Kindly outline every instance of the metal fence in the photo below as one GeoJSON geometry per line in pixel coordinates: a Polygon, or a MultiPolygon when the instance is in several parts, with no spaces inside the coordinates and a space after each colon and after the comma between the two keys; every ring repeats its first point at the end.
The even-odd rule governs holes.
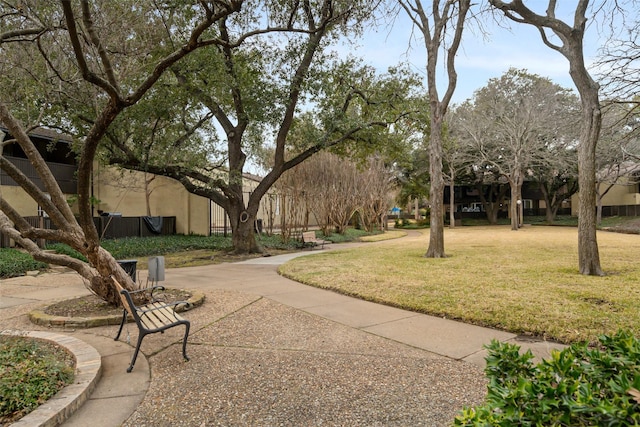
{"type": "MultiPolygon", "coordinates": [[[[103,239],[111,239],[127,237],[146,237],[158,235],[172,235],[176,234],[176,216],[162,217],[162,226],[159,234],[152,232],[147,225],[143,217],[126,217],[111,216],[107,217],[94,217],[94,223],[98,231],[99,236],[103,239]]],[[[48,229],[56,229],[50,218],[46,217],[32,216],[23,218],[34,227],[48,229]]],[[[0,247],[10,247],[10,239],[4,234],[0,233],[0,247]]],[[[35,242],[44,247],[45,242],[35,242]]],[[[53,243],[48,241],[45,243],[53,243]]]]}

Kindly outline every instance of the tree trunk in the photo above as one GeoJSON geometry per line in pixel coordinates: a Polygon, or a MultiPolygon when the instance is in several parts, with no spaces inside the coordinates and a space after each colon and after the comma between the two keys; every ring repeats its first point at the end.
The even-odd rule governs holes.
{"type": "Polygon", "coordinates": [[[557,209],[555,209],[551,206],[547,205],[545,211],[545,222],[549,224],[553,223],[555,219],[557,211],[557,209]]]}
{"type": "Polygon", "coordinates": [[[595,150],[600,131],[602,117],[598,97],[598,88],[596,83],[590,84],[581,84],[575,83],[580,91],[583,109],[582,120],[581,141],[578,149],[579,179],[578,242],[579,270],[581,274],[602,276],[604,273],[601,267],[596,232],[596,185],[595,150]]]}
{"type": "Polygon", "coordinates": [[[602,197],[599,193],[596,197],[597,199],[597,205],[596,210],[597,208],[596,219],[596,224],[601,224],[602,220],[602,212],[603,208],[602,197]]]}
{"type": "Polygon", "coordinates": [[[510,210],[510,216],[511,230],[516,231],[519,229],[519,218],[518,220],[519,213],[519,209],[518,202],[520,201],[517,197],[513,189],[511,193],[510,210]]]}
{"type": "Polygon", "coordinates": [[[239,254],[262,253],[263,249],[258,243],[256,239],[255,233],[256,209],[252,209],[250,205],[246,210],[242,201],[232,203],[228,213],[230,220],[232,232],[232,241],[234,249],[234,253],[239,254]]]}
{"type": "Polygon", "coordinates": [[[450,224],[449,227],[451,228],[455,228],[455,206],[454,191],[455,187],[454,180],[454,173],[455,172],[451,171],[451,180],[449,184],[450,195],[449,206],[449,220],[450,224]]]}
{"type": "Polygon", "coordinates": [[[444,246],[444,204],[443,200],[444,190],[444,181],[442,171],[442,142],[441,133],[442,121],[440,116],[437,111],[432,110],[431,129],[429,148],[430,190],[430,200],[431,204],[430,217],[430,235],[429,246],[425,256],[429,258],[442,258],[446,257],[444,246]]]}
{"type": "Polygon", "coordinates": [[[511,190],[510,211],[511,221],[511,229],[515,231],[521,227],[522,223],[522,219],[523,209],[521,195],[522,182],[522,178],[515,172],[513,177],[509,179],[510,186],[511,190]]]}
{"type": "Polygon", "coordinates": [[[99,274],[90,278],[90,289],[111,305],[118,306],[121,304],[120,296],[116,290],[110,277],[112,276],[126,289],[136,289],[137,287],[133,280],[118,263],[116,259],[107,251],[100,247],[95,253],[88,256],[90,263],[95,266],[99,274]]]}

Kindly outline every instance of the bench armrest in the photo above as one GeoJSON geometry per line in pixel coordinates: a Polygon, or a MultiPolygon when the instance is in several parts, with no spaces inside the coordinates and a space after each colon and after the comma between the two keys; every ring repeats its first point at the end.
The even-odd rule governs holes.
{"type": "Polygon", "coordinates": [[[163,305],[155,305],[152,307],[143,306],[139,307],[136,307],[137,311],[142,314],[155,311],[161,310],[167,308],[171,308],[175,312],[177,306],[184,305],[189,308],[192,304],[187,301],[176,301],[176,302],[161,304],[163,305]]]}
{"type": "Polygon", "coordinates": [[[137,294],[145,293],[149,293],[149,296],[151,300],[151,302],[158,302],[159,300],[154,296],[154,292],[156,291],[160,291],[165,290],[165,287],[160,285],[156,285],[151,287],[130,291],[126,291],[132,296],[133,299],[137,294]]]}

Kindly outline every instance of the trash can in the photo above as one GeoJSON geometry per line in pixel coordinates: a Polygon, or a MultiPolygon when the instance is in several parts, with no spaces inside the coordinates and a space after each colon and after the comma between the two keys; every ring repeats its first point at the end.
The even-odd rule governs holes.
{"type": "Polygon", "coordinates": [[[118,260],[117,262],[132,279],[135,284],[137,281],[136,277],[137,275],[137,260],[133,259],[134,260],[118,260]]]}

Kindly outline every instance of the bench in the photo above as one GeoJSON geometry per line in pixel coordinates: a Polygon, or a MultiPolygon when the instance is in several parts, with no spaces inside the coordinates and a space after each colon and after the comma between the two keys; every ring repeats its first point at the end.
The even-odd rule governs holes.
{"type": "Polygon", "coordinates": [[[133,291],[129,291],[123,288],[116,279],[112,277],[115,286],[119,293],[124,308],[122,320],[117,335],[113,340],[117,341],[121,334],[123,327],[127,321],[128,316],[131,316],[137,325],[139,332],[137,343],[130,365],[127,370],[129,374],[132,370],[134,365],[143,339],[146,335],[159,332],[163,334],[165,330],[180,325],[185,325],[185,332],[182,345],[182,353],[185,360],[190,360],[186,354],[186,345],[190,327],[190,322],[179,315],[175,310],[178,305],[191,305],[185,301],[166,303],[156,300],[153,296],[153,292],[157,290],[163,290],[164,286],[153,286],[149,288],[133,291]],[[148,292],[151,296],[151,302],[141,306],[137,306],[134,302],[134,295],[142,292],[148,292]]]}
{"type": "Polygon", "coordinates": [[[302,241],[304,246],[310,246],[312,250],[315,246],[320,245],[321,249],[323,249],[325,243],[330,243],[330,242],[320,239],[319,240],[316,236],[315,231],[308,231],[302,233],[302,241]]]}

